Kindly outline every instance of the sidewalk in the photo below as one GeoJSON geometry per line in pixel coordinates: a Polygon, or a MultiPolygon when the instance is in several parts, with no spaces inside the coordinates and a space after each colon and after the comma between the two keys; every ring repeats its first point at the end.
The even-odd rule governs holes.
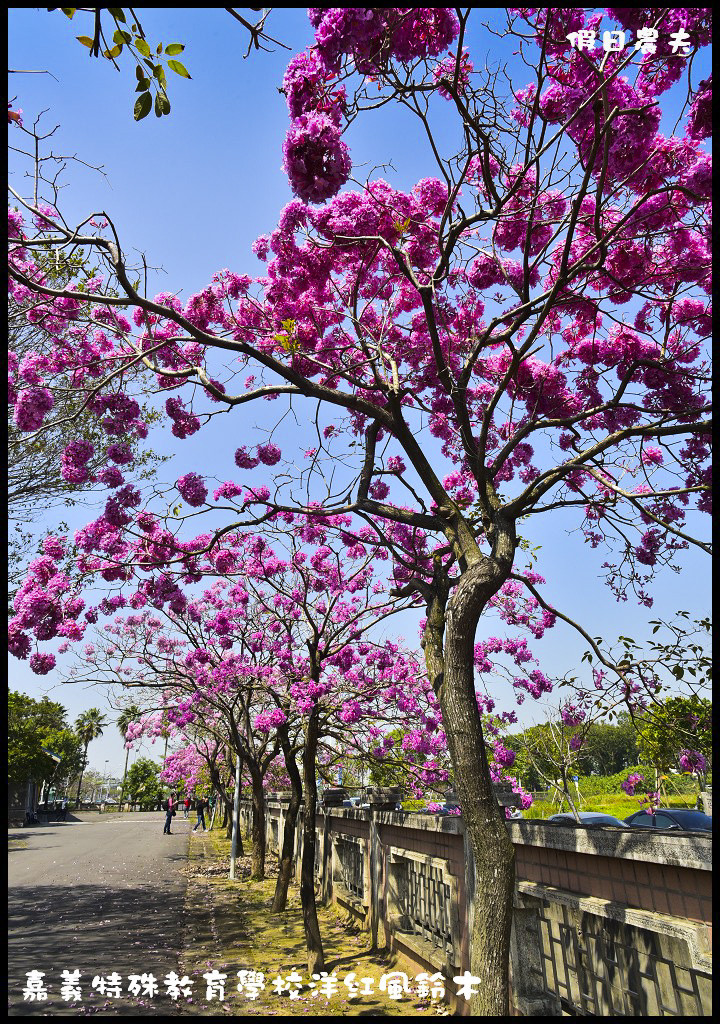
{"type": "Polygon", "coordinates": [[[250,856],[237,860],[235,881],[228,880],[230,842],[218,831],[198,834],[190,839],[187,869],[188,874],[186,931],[181,960],[182,970],[194,983],[194,998],[177,1009],[184,1015],[331,1016],[349,1015],[376,1016],[433,1016],[449,1014],[446,1005],[407,993],[402,999],[392,999],[380,987],[382,976],[404,971],[413,987],[418,968],[396,955],[370,954],[368,933],[346,928],[335,906],[317,908],[326,961],[325,972],[337,976],[327,984],[334,994],[319,991],[322,981],[310,989],[298,886],[293,884],[288,895],[288,909],[282,914],[269,914],[277,873],[272,853],[267,855],[268,878],[261,882],[250,881],[250,856]],[[206,1001],[206,982],[202,975],[214,969],[226,974],[225,1001],[206,1001]],[[262,972],[265,988],[250,999],[247,990],[237,993],[238,971],[262,972]],[[297,976],[290,986],[299,991],[296,998],[276,992],[276,977],[287,979],[293,970],[297,976]],[[352,996],[345,981],[355,971],[355,984],[366,978],[373,980],[365,986],[373,994],[352,996]]]}

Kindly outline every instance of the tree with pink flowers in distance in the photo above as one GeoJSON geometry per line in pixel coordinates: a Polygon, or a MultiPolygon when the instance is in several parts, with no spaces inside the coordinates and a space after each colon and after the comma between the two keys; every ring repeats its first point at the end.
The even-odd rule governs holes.
{"type": "MultiPolygon", "coordinates": [[[[397,600],[390,601],[382,583],[374,578],[372,563],[376,556],[376,545],[353,538],[338,541],[325,517],[311,514],[294,517],[287,511],[282,518],[281,546],[271,546],[263,536],[232,538],[235,565],[225,565],[225,573],[239,576],[263,619],[263,634],[255,638],[273,658],[287,682],[286,697],[296,720],[299,713],[303,727],[302,792],[304,797],[301,892],[310,973],[322,970],[323,948],[316,915],[314,890],[315,822],[317,799],[317,760],[324,739],[355,753],[364,747],[365,727],[379,735],[377,719],[398,712],[425,725],[428,713],[437,722],[437,701],[425,674],[415,658],[390,641],[377,639],[379,625],[399,608],[397,600]]],[[[284,907],[293,849],[298,779],[293,777],[290,763],[285,761],[292,781],[293,797],[286,818],[278,886],[285,879],[285,890],[276,892],[275,908],[284,907]]],[[[256,719],[258,727],[270,727],[269,716],[262,724],[256,719]]]]}
{"type": "MultiPolygon", "coordinates": [[[[322,945],[316,915],[313,886],[317,760],[341,748],[355,757],[401,716],[418,738],[431,722],[436,729],[439,718],[437,700],[421,663],[397,644],[372,634],[399,606],[372,573],[373,553],[356,544],[352,553],[334,539],[324,519],[286,514],[273,547],[265,536],[226,533],[211,554],[213,561],[204,571],[225,574],[197,598],[180,600],[177,590],[157,589],[169,572],[152,577],[133,594],[108,602],[98,611],[107,613],[150,596],[159,608],[157,614],[146,612],[119,616],[96,630],[96,642],[83,650],[83,678],[113,682],[158,692],[165,720],[188,738],[197,729],[225,742],[242,760],[252,779],[253,817],[253,872],[262,877],[265,844],[264,779],[282,749],[293,796],[288,812],[274,909],[284,909],[294,850],[295,817],[303,794],[305,805],[301,894],[308,939],[308,957],[315,971],[322,963],[322,945]],[[294,767],[298,754],[302,759],[303,782],[294,767]]],[[[139,729],[152,730],[157,714],[145,718],[139,729]]],[[[431,781],[434,773],[425,765],[424,778],[431,781]]]]}
{"type": "MultiPolygon", "coordinates": [[[[229,651],[225,632],[218,636],[218,590],[190,604],[186,614],[171,609],[115,616],[111,621],[95,628],[94,642],[79,650],[71,678],[132,688],[136,699],[145,694],[146,711],[137,723],[132,722],[126,735],[129,743],[143,736],[157,737],[170,731],[174,736],[191,737],[199,726],[203,735],[239,757],[252,783],[253,815],[253,876],[264,878],[265,846],[264,779],[273,761],[281,754],[277,737],[255,726],[254,717],[273,703],[266,685],[274,670],[255,639],[246,640],[239,628],[229,651]]],[[[237,602],[243,626],[248,625],[243,603],[237,602]]]]}
{"type": "MultiPolygon", "coordinates": [[[[149,297],[134,286],[118,228],[69,227],[57,217],[34,229],[25,214],[10,212],[10,287],[29,289],[43,307],[80,331],[71,360],[105,370],[102,382],[79,375],[90,408],[111,431],[132,424],[139,411],[124,389],[129,368],[144,367],[155,384],[173,392],[165,407],[174,437],[186,438],[221,408],[242,416],[242,407],[268,398],[318,408],[318,444],[298,479],[274,477],[272,490],[253,471],[296,461],[274,441],[236,449],[234,474],[212,495],[197,466],[177,486],[194,509],[226,508],[229,523],[252,525],[275,515],[312,510],[314,520],[352,517],[340,530],[348,548],[370,543],[388,551],[398,592],[422,599],[428,612],[423,640],[427,671],[439,701],[478,880],[470,970],[481,980],[470,1010],[489,1016],[508,1013],[508,953],[514,873],[513,850],[493,793],[474,681],[473,650],[478,625],[491,600],[517,573],[517,548],[531,537],[537,515],[564,521],[573,511],[590,547],[611,550],[602,568],[616,598],[651,605],[651,579],[689,544],[708,551],[697,514],[709,512],[709,235],[710,159],[706,151],[708,82],[693,91],[686,58],[670,51],[666,38],[683,29],[693,53],[710,41],[709,9],[606,9],[622,30],[645,24],[663,37],[659,46],[579,50],[567,36],[597,31],[603,14],[582,9],[509,9],[507,32],[534,74],[504,94],[500,80],[476,68],[468,42],[475,9],[309,9],[316,46],[292,59],[283,85],[292,118],[282,157],[296,199],[283,210],[276,230],[253,247],[268,269],[259,280],[226,269],[184,304],[172,293],[149,297]],[[351,156],[343,129],[387,102],[405,107],[428,143],[432,168],[407,192],[377,178],[348,187],[351,156]],[[91,296],[48,286],[37,272],[34,251],[70,244],[97,254],[108,280],[91,296]],[[690,103],[676,135],[659,131],[667,90],[682,88],[686,82],[690,103]],[[95,353],[91,337],[99,318],[112,324],[112,352],[95,353]],[[247,367],[246,387],[232,394],[220,378],[227,380],[247,367]],[[436,132],[437,96],[443,105],[443,127],[453,118],[457,132],[436,132]],[[444,139],[461,140],[453,153],[444,139]]],[[[138,564],[181,565],[192,578],[224,530],[186,540],[164,526],[135,489],[124,487],[109,498],[104,515],[80,535],[78,571],[126,581],[138,564]]],[[[12,652],[28,657],[33,642],[77,630],[79,596],[46,565],[34,566],[9,630],[12,652]]],[[[17,427],[36,430],[52,417],[52,367],[37,384],[16,388],[17,427]]],[[[179,600],[170,579],[154,583],[153,599],[179,600]]],[[[623,691],[627,676],[617,665],[607,671],[623,691]]],[[[15,192],[12,200],[32,215],[33,204],[15,192]]]]}
{"type": "MultiPolygon", "coordinates": [[[[187,794],[196,793],[207,796],[214,792],[219,796],[223,807],[223,825],[226,829],[226,837],[231,838],[234,781],[235,771],[229,746],[223,745],[215,736],[209,735],[200,729],[194,729],[192,741],[174,750],[165,758],[161,778],[174,789],[180,789],[187,794]]],[[[238,833],[238,856],[244,856],[242,835],[238,833]]]]}
{"type": "MultiPolygon", "coordinates": [[[[213,791],[220,797],[224,811],[223,820],[227,839],[231,838],[235,780],[235,769],[230,741],[222,743],[215,733],[211,734],[200,724],[194,724],[185,728],[189,744],[174,751],[166,757],[161,777],[174,788],[181,787],[187,793],[195,792],[207,797],[213,791]]],[[[288,787],[288,776],[277,758],[270,765],[263,779],[265,790],[271,790],[288,787]]],[[[241,767],[241,795],[252,795],[252,780],[243,763],[241,767]]],[[[238,832],[238,856],[244,856],[242,835],[238,832]]]]}

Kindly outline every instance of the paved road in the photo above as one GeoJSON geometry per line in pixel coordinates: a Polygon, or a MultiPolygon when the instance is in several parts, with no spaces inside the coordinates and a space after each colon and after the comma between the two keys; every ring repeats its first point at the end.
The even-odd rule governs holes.
{"type": "Polygon", "coordinates": [[[164,813],[97,814],[84,812],[64,822],[9,830],[9,1015],[81,1015],[94,1012],[103,1015],[159,1015],[176,1013],[180,1007],[166,996],[162,978],[176,969],[183,939],[186,878],[181,869],[186,864],[188,835],[194,821],[175,817],[172,836],[163,835],[164,813]],[[128,974],[152,973],[160,982],[160,993],[154,1000],[127,994],[128,974]],[[99,994],[90,986],[95,975],[108,976],[114,971],[123,976],[124,997],[115,1000],[99,994]],[[61,970],[80,970],[81,1002],[74,1005],[60,998],[61,970]],[[48,1001],[23,1001],[26,971],[44,971],[48,1001]]]}

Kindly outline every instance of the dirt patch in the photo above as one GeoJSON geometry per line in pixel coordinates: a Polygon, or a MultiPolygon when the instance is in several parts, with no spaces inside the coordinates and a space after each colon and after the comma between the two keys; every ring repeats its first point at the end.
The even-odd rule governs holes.
{"type": "Polygon", "coordinates": [[[349,925],[337,906],[319,907],[318,913],[326,961],[325,976],[315,980],[308,976],[299,889],[292,884],[285,913],[270,913],[277,872],[270,855],[266,880],[251,881],[251,856],[237,860],[235,881],[228,878],[230,842],[217,832],[192,836],[185,871],[188,877],[185,942],[181,962],[183,971],[194,984],[193,997],[178,1008],[184,1015],[301,1016],[433,1016],[449,1014],[444,1003],[415,995],[417,967],[400,956],[370,951],[368,933],[349,925]],[[214,970],[227,975],[223,999],[206,1000],[206,980],[202,976],[214,970]],[[401,980],[404,972],[411,992],[394,999],[386,991],[394,976],[401,980]],[[238,993],[238,982],[245,980],[245,987],[238,993]],[[251,972],[238,979],[240,971],[251,972]]]}

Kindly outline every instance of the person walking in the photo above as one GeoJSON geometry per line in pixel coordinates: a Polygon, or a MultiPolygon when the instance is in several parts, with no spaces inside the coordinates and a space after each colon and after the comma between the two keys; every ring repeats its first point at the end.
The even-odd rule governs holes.
{"type": "Polygon", "coordinates": [[[184,819],[188,819],[189,814],[190,804],[191,803],[190,798],[186,796],[183,802],[184,815],[184,819]]]}
{"type": "Polygon", "coordinates": [[[206,829],[204,815],[204,810],[207,805],[207,801],[205,801],[203,797],[199,797],[196,802],[197,821],[192,831],[194,832],[202,825],[203,833],[206,829]]]}
{"type": "Polygon", "coordinates": [[[163,830],[164,834],[172,834],[170,828],[172,820],[176,813],[177,805],[177,794],[173,791],[165,804],[166,816],[165,826],[163,830]]]}

